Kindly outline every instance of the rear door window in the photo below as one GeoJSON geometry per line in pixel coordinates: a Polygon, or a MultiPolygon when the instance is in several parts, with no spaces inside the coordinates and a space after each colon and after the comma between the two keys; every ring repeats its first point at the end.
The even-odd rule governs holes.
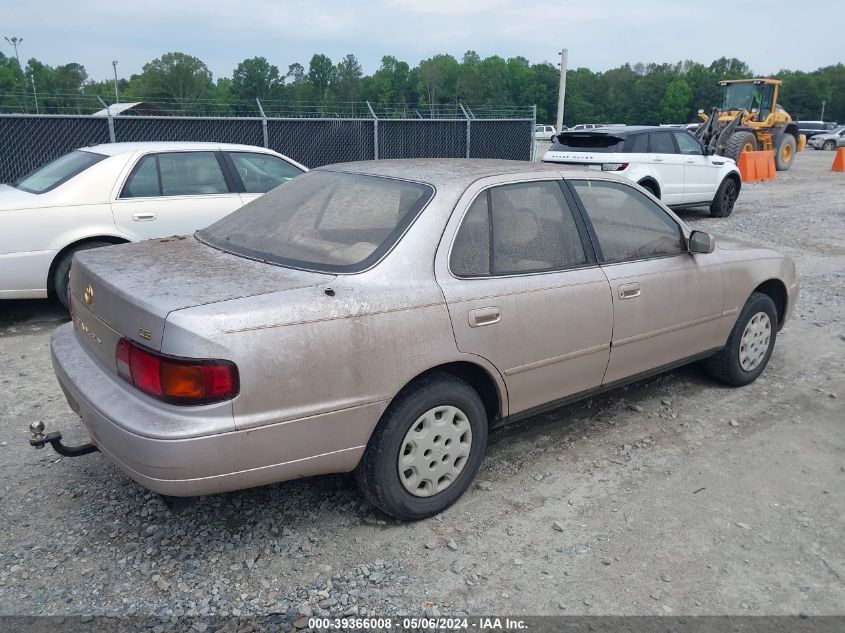
{"type": "Polygon", "coordinates": [[[227,184],[220,164],[214,152],[184,152],[164,153],[158,154],[158,162],[161,184],[162,196],[199,195],[220,194],[229,193],[227,184]]]}
{"type": "Polygon", "coordinates": [[[496,186],[477,197],[466,216],[453,245],[450,263],[453,274],[470,277],[556,271],[587,264],[587,258],[575,220],[556,180],[496,186]]]}
{"type": "Polygon", "coordinates": [[[648,153],[648,136],[645,134],[636,134],[630,138],[630,153],[648,153]]]}
{"type": "Polygon", "coordinates": [[[650,153],[667,154],[672,154],[676,153],[676,149],[670,134],[671,133],[660,132],[656,133],[649,133],[649,139],[650,153]]]}
{"type": "Polygon", "coordinates": [[[157,160],[155,155],[145,155],[138,163],[127,180],[120,197],[123,198],[156,197],[161,195],[160,184],[158,174],[157,160]]]}

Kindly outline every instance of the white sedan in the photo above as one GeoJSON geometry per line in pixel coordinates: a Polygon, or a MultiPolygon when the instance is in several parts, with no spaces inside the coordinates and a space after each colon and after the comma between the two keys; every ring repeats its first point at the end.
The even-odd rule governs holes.
{"type": "Polygon", "coordinates": [[[65,303],[70,265],[74,252],[106,245],[191,233],[216,221],[273,188],[306,171],[304,166],[271,150],[253,146],[214,143],[151,142],[106,144],[82,148],[59,158],[24,177],[12,185],[0,185],[0,299],[42,298],[53,295],[65,303]]]}

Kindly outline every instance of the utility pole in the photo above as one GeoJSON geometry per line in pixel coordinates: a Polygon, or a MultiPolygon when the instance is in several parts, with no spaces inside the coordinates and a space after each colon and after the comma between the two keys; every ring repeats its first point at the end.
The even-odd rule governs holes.
{"type": "Polygon", "coordinates": [[[823,100],[822,102],[822,106],[820,120],[824,121],[824,115],[825,107],[827,102],[823,100]]]}
{"type": "Polygon", "coordinates": [[[30,74],[30,78],[32,87],[33,94],[35,106],[36,114],[39,114],[39,109],[38,105],[36,87],[34,79],[34,75],[30,74]]]}
{"type": "Polygon", "coordinates": [[[116,68],[119,61],[113,59],[112,63],[114,74],[114,81],[115,99],[115,103],[119,103],[118,80],[116,68]]]}
{"type": "Polygon", "coordinates": [[[566,77],[568,62],[568,49],[563,48],[560,52],[560,77],[558,103],[556,125],[556,129],[559,133],[563,127],[564,107],[566,83],[566,77]]]}

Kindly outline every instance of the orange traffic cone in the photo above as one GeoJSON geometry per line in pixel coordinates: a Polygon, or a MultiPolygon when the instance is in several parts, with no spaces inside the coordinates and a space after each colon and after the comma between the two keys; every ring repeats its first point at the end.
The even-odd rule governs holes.
{"type": "Polygon", "coordinates": [[[832,171],[845,172],[845,147],[840,147],[837,151],[832,167],[832,171]]]}

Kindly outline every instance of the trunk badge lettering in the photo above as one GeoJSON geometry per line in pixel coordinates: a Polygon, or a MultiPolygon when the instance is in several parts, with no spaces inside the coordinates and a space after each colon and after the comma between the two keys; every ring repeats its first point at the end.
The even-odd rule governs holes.
{"type": "Polygon", "coordinates": [[[74,318],[74,322],[80,332],[84,334],[97,344],[102,344],[102,339],[94,332],[77,316],[74,318]]]}
{"type": "Polygon", "coordinates": [[[147,340],[151,340],[151,332],[142,328],[140,329],[139,330],[139,334],[140,338],[147,340]]]}
{"type": "Polygon", "coordinates": [[[84,299],[87,304],[91,304],[94,299],[94,291],[92,286],[89,283],[84,290],[84,299]]]}

